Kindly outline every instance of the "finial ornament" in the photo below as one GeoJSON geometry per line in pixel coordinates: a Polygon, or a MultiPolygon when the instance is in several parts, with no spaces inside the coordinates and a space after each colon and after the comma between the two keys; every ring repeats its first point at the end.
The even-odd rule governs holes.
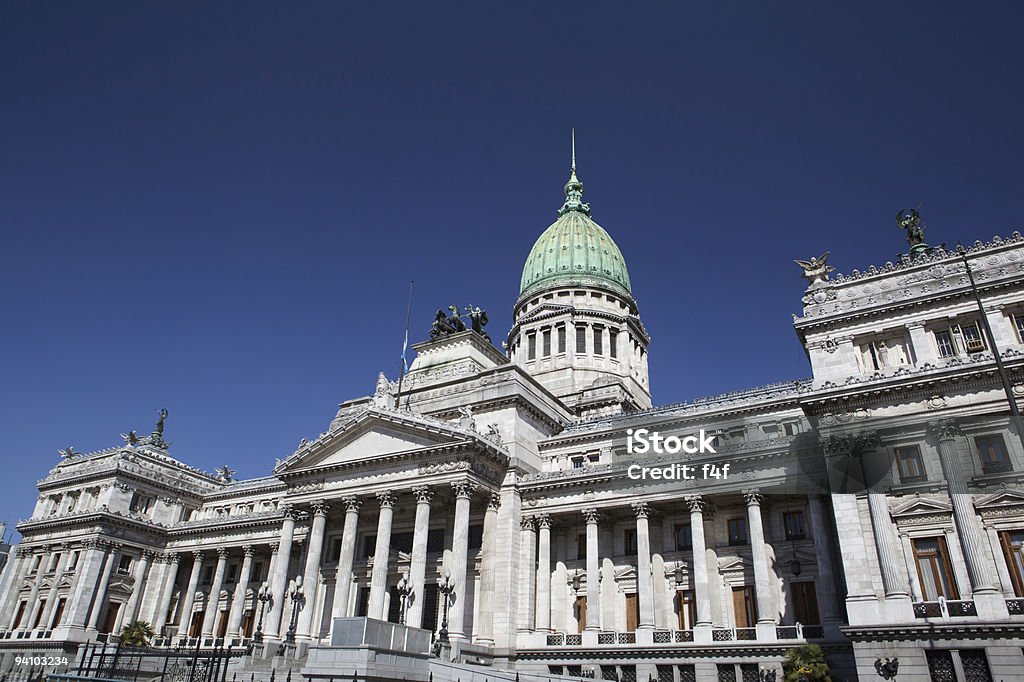
{"type": "Polygon", "coordinates": [[[562,206],[558,211],[558,216],[562,216],[569,212],[575,211],[590,215],[590,206],[582,201],[582,196],[584,187],[577,177],[576,172],[575,147],[575,136],[573,127],[571,138],[571,159],[570,178],[563,190],[566,198],[562,206]]]}

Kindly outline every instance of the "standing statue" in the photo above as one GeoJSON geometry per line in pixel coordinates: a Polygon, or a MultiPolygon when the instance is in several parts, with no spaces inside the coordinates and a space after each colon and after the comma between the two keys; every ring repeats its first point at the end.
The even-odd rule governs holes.
{"type": "Polygon", "coordinates": [[[897,223],[900,228],[906,231],[906,237],[912,251],[919,250],[925,245],[925,229],[926,225],[922,222],[917,207],[908,211],[904,210],[900,210],[897,214],[897,223]]]}
{"type": "Polygon", "coordinates": [[[490,338],[483,328],[488,322],[487,312],[477,307],[471,305],[466,307],[466,313],[470,319],[472,330],[484,337],[489,342],[490,338]]]}
{"type": "Polygon", "coordinates": [[[139,445],[140,440],[135,431],[131,430],[126,434],[121,434],[122,439],[124,439],[126,445],[132,446],[139,445]]]}
{"type": "Polygon", "coordinates": [[[154,429],[153,435],[162,437],[164,430],[164,424],[165,420],[169,414],[167,408],[163,408],[158,411],[159,417],[154,429]]]}
{"type": "Polygon", "coordinates": [[[808,280],[810,286],[827,281],[830,272],[834,271],[833,267],[828,265],[827,262],[830,252],[827,251],[819,257],[813,257],[809,261],[797,260],[793,261],[804,270],[802,277],[808,280]]]}

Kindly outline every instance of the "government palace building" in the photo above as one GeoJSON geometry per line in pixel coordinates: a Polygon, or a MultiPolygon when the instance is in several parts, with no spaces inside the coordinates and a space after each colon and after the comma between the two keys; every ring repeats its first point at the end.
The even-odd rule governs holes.
{"type": "Polygon", "coordinates": [[[181,462],[164,439],[164,411],[151,435],[123,434],[124,443],[89,454],[67,449],[45,478],[0,582],[0,672],[13,669],[15,655],[68,656],[71,673],[90,642],[112,642],[129,622],[149,622],[155,647],[242,648],[235,673],[248,681],[275,661],[309,680],[443,680],[783,681],[783,660],[798,646],[820,645],[835,682],[884,679],[907,681],[1024,681],[1024,438],[1015,402],[1024,396],[1024,240],[1018,232],[961,248],[927,245],[917,211],[899,213],[910,250],[883,265],[838,275],[823,257],[798,262],[808,285],[792,325],[809,361],[811,377],[660,407],[652,403],[648,363],[649,335],[635,301],[625,259],[607,231],[593,221],[574,165],[556,221],[540,235],[526,260],[509,333],[496,345],[483,330],[487,315],[478,309],[440,311],[403,377],[379,376],[369,396],[343,401],[331,423],[258,478],[237,481],[226,467],[211,474],[181,462]]]}

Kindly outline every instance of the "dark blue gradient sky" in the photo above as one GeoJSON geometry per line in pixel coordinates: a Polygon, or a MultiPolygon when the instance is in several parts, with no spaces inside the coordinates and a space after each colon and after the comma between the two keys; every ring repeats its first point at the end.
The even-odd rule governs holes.
{"type": "Polygon", "coordinates": [[[0,518],[28,517],[36,494],[33,486],[68,444],[83,452],[117,444],[120,431],[150,431],[158,406],[171,409],[166,432],[175,456],[205,469],[226,463],[246,477],[264,474],[299,442],[325,429],[339,401],[371,391],[378,370],[397,374],[408,280],[417,280],[411,337],[424,339],[434,309],[453,303],[487,307],[496,339],[507,331],[523,262],[534,240],[554,218],[568,170],[569,127],[576,126],[579,170],[596,220],[612,233],[626,257],[641,312],[651,334],[651,379],[657,404],[808,375],[809,367],[790,324],[804,287],[793,260],[832,250],[832,263],[845,272],[894,259],[905,244],[893,218],[898,209],[922,203],[930,242],[987,239],[1024,225],[1021,4],[1017,3],[706,3],[669,12],[617,4],[489,3],[5,3],[0,18],[0,305],[0,446],[5,467],[0,484],[0,518]]]}

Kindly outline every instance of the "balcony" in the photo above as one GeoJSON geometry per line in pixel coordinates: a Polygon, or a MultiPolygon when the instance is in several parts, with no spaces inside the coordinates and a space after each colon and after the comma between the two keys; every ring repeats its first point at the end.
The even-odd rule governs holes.
{"type": "MultiPolygon", "coordinates": [[[[659,647],[691,644],[695,642],[695,630],[658,629],[651,631],[638,630],[633,632],[602,631],[594,633],[573,634],[558,632],[539,632],[528,635],[520,635],[521,647],[537,649],[555,647],[613,647],[630,646],[647,647],[654,646],[659,647]]],[[[819,625],[805,625],[798,623],[794,625],[776,625],[776,639],[786,641],[824,640],[824,628],[819,625]]],[[[757,627],[715,627],[710,630],[711,641],[717,643],[758,642],[757,627]]],[[[1024,598],[1020,607],[1024,608],[1024,598]]]]}
{"type": "Polygon", "coordinates": [[[947,600],[941,597],[936,601],[929,601],[917,602],[912,605],[915,618],[942,618],[978,616],[974,601],[964,600],[947,600]]]}

